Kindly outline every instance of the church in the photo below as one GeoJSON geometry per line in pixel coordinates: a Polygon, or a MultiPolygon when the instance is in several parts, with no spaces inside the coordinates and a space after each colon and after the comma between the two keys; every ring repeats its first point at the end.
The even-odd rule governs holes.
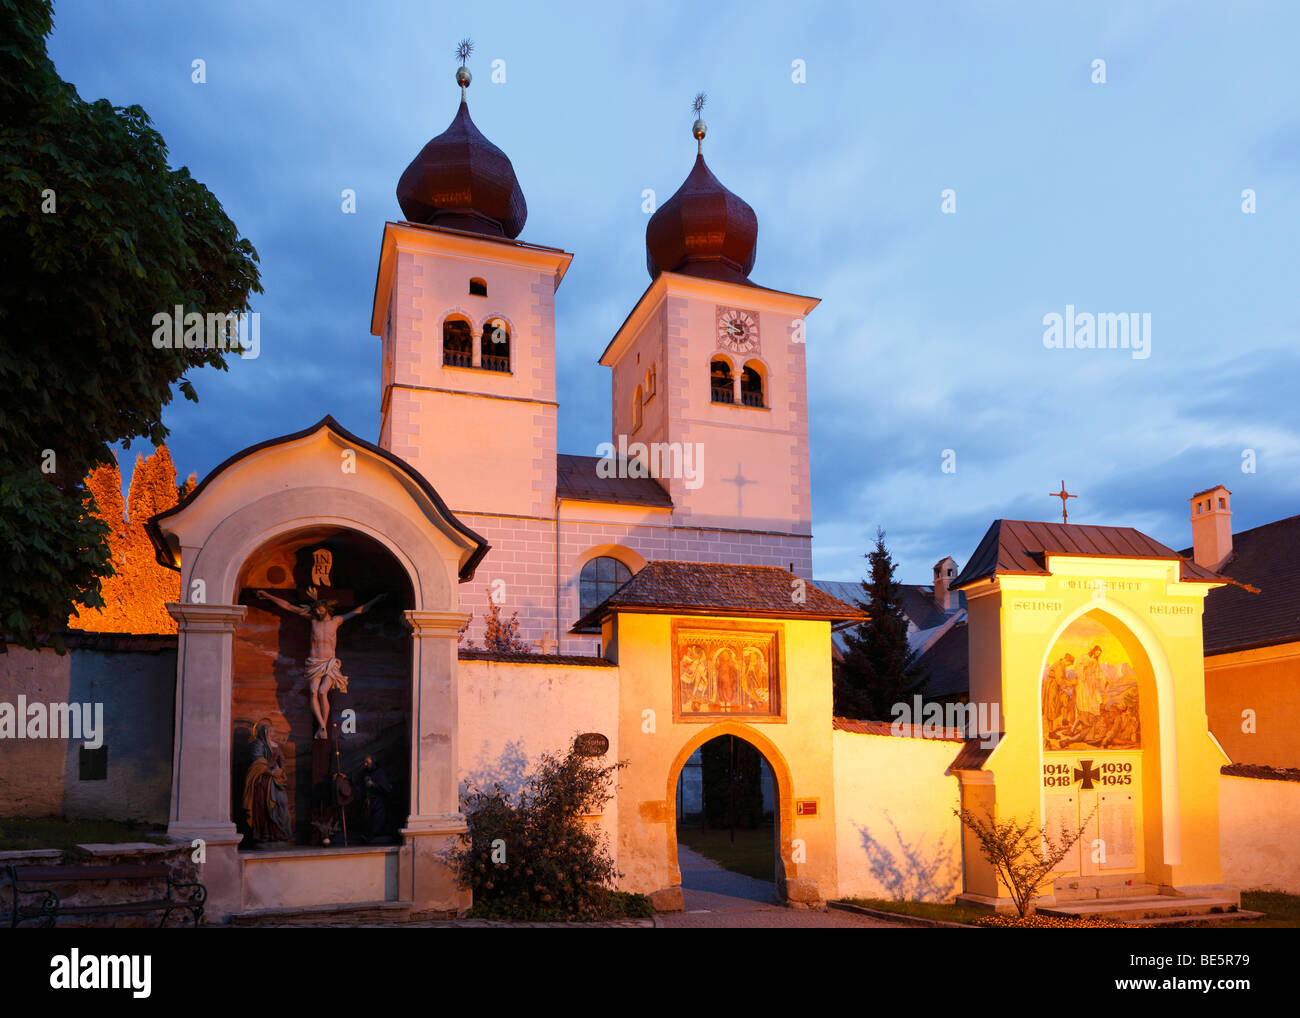
{"type": "MultiPolygon", "coordinates": [[[[624,889],[646,893],[662,911],[683,907],[677,849],[683,777],[706,743],[730,735],[762,755],[774,819],[773,874],[782,901],[814,907],[839,897],[910,897],[1008,909],[1010,898],[955,809],[1088,829],[1040,904],[1066,915],[1099,914],[1128,898],[1153,915],[1236,909],[1233,860],[1295,833],[1300,801],[1267,830],[1265,792],[1237,789],[1232,808],[1260,818],[1253,831],[1220,829],[1221,769],[1232,762],[1207,727],[1202,619],[1207,595],[1230,580],[1130,528],[996,520],[963,568],[941,560],[925,624],[936,642],[959,621],[966,641],[966,702],[984,707],[960,725],[851,721],[833,716],[834,634],[865,619],[851,591],[813,583],[805,340],[818,299],[754,283],[758,216],[707,167],[705,122],[693,123],[694,162],[678,190],[649,217],[645,242],[649,283],[598,358],[611,372],[612,436],[596,456],[558,452],[555,303],[573,254],[521,238],[528,207],[509,158],[470,119],[470,71],[460,67],[460,103],[448,128],[418,152],[395,185],[403,219],[384,224],[369,328],[381,345],[378,442],[367,441],[330,418],[232,454],[177,505],[148,523],[159,562],[181,573],[174,658],[171,758],[142,781],[158,789],[170,836],[205,848],[202,873],[213,917],[320,906],[388,906],[406,916],[458,913],[471,904],[445,857],[466,829],[460,803],[468,788],[515,782],[537,755],[580,745],[606,762],[624,761],[615,797],[592,822],[606,837],[624,889]],[[386,774],[387,826],[365,841],[313,826],[320,779],[362,764],[386,774]],[[489,620],[519,617],[517,648],[478,648],[489,620]],[[249,806],[271,772],[283,793],[268,811],[249,806]]],[[[133,753],[146,742],[124,704],[108,704],[107,739],[133,753]]],[[[32,666],[55,691],[57,674],[32,666]]]]}

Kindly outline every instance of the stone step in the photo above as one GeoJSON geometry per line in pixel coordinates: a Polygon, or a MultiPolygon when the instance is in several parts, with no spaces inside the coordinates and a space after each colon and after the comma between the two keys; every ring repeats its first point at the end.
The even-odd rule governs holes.
{"type": "Polygon", "coordinates": [[[1146,883],[1139,884],[1108,884],[1077,887],[1059,886],[1055,889],[1055,897],[1058,904],[1092,900],[1107,900],[1119,898],[1142,898],[1159,896],[1160,891],[1157,885],[1146,883]]]}
{"type": "Polygon", "coordinates": [[[1173,917],[1219,915],[1237,911],[1237,903],[1225,898],[1199,897],[1182,897],[1170,895],[1156,895],[1142,898],[1115,898],[1061,903],[1036,909],[1040,914],[1068,918],[1105,918],[1120,922],[1173,917]]]}
{"type": "Polygon", "coordinates": [[[395,901],[336,904],[291,908],[273,908],[247,911],[229,916],[228,922],[230,926],[246,927],[367,925],[377,923],[395,923],[409,921],[412,903],[395,901]]]}
{"type": "Polygon", "coordinates": [[[1126,925],[1137,926],[1169,926],[1195,924],[1206,922],[1220,923],[1265,918],[1265,913],[1238,909],[1230,912],[1204,913],[1188,916],[1173,916],[1150,918],[1126,921],[1126,925]]]}

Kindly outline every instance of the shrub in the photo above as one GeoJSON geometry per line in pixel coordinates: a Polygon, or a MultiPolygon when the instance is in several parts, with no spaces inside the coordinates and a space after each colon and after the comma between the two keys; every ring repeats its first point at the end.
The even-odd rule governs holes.
{"type": "Polygon", "coordinates": [[[623,763],[603,765],[570,749],[567,755],[542,754],[515,802],[498,784],[486,791],[477,788],[465,797],[464,807],[468,828],[461,845],[449,854],[463,886],[471,890],[475,900],[472,916],[533,920],[594,920],[620,916],[649,914],[649,901],[641,895],[622,895],[612,889],[619,874],[596,828],[582,817],[600,813],[612,796],[613,777],[623,763]]]}

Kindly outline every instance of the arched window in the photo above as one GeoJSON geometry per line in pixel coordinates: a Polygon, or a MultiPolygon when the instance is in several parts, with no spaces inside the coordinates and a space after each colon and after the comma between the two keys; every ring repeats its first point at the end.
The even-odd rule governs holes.
{"type": "Polygon", "coordinates": [[[646,379],[646,391],[645,395],[647,401],[656,394],[657,380],[656,365],[652,363],[647,372],[646,379]]]}
{"type": "Polygon", "coordinates": [[[750,364],[746,364],[740,381],[742,402],[743,406],[756,407],[764,407],[763,379],[760,371],[750,364]]]}
{"type": "Polygon", "coordinates": [[[502,318],[492,318],[485,323],[481,339],[480,364],[483,369],[501,372],[510,372],[510,338],[508,324],[502,318]]]}
{"type": "Polygon", "coordinates": [[[711,402],[717,403],[734,404],[735,400],[731,370],[731,366],[725,359],[719,358],[711,361],[710,372],[711,402]]]}
{"type": "Polygon", "coordinates": [[[467,367],[472,366],[472,334],[469,322],[461,318],[448,318],[443,325],[443,364],[448,366],[467,367]]]}
{"type": "Polygon", "coordinates": [[[632,430],[634,433],[639,430],[642,424],[643,414],[642,408],[643,402],[643,392],[642,388],[639,384],[635,389],[633,396],[632,419],[632,430]]]}
{"type": "Polygon", "coordinates": [[[631,571],[624,563],[617,559],[607,556],[601,556],[588,561],[583,567],[580,574],[580,614],[584,615],[606,599],[631,578],[631,571]]]}
{"type": "Polygon", "coordinates": [[[485,280],[477,277],[469,279],[469,295],[487,297],[487,285],[485,280]]]}

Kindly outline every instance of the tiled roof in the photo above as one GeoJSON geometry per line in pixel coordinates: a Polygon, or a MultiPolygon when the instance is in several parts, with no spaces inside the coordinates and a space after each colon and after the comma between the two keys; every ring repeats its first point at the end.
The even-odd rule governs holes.
{"type": "MultiPolygon", "coordinates": [[[[1259,588],[1257,594],[1236,585],[1212,590],[1206,598],[1203,631],[1206,654],[1221,653],[1300,640],[1300,519],[1298,515],[1233,535],[1233,550],[1221,568],[1237,582],[1259,588]]],[[[1190,548],[1181,554],[1192,554],[1190,548]]]]}
{"type": "Polygon", "coordinates": [[[724,615],[754,617],[861,621],[865,616],[859,609],[843,602],[784,569],[772,566],[662,561],[650,561],[640,572],[574,625],[572,633],[588,633],[598,630],[601,621],[614,610],[656,613],[724,615]]]}
{"type": "Polygon", "coordinates": [[[859,734],[911,738],[926,738],[933,741],[963,742],[964,738],[957,729],[945,729],[943,736],[923,735],[923,724],[901,724],[901,734],[896,734],[894,722],[885,721],[861,720],[839,717],[832,717],[833,730],[859,734]]]}
{"type": "Polygon", "coordinates": [[[1074,524],[1004,520],[995,520],[953,585],[957,587],[968,586],[977,580],[998,575],[1049,575],[1045,557],[1052,554],[1097,557],[1141,559],[1164,559],[1181,561],[1181,580],[1193,582],[1216,582],[1224,579],[1133,528],[1074,524]]]}
{"type": "Polygon", "coordinates": [[[1222,766],[1221,773],[1225,775],[1261,779],[1300,782],[1300,768],[1280,768],[1263,765],[1241,764],[1234,763],[1222,766]]]}
{"type": "Polygon", "coordinates": [[[981,770],[1002,738],[1000,734],[993,741],[993,745],[986,745],[987,740],[983,737],[965,740],[957,756],[949,766],[949,773],[959,770],[981,770]]]}
{"type": "Polygon", "coordinates": [[[600,477],[596,471],[600,457],[558,454],[556,458],[557,469],[556,486],[557,497],[565,499],[651,506],[672,509],[672,499],[656,479],[648,477],[600,477]]]}
{"type": "Polygon", "coordinates": [[[612,668],[617,667],[614,663],[603,657],[592,655],[569,655],[516,652],[459,649],[458,660],[466,660],[567,666],[612,668]]]}

